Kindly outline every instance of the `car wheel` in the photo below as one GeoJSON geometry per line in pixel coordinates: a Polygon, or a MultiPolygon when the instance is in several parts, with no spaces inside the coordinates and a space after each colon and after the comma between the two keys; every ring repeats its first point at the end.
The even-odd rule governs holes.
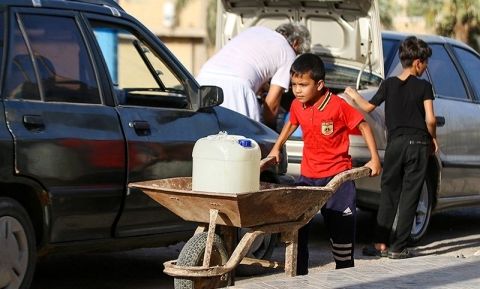
{"type": "MultiPolygon", "coordinates": [[[[206,232],[195,235],[189,239],[182,249],[176,263],[179,266],[202,266],[207,238],[207,233],[206,232]]],[[[174,279],[174,288],[179,289],[210,288],[225,287],[227,286],[229,274],[218,277],[210,277],[189,279],[177,278],[174,279]]],[[[224,245],[221,239],[218,235],[215,235],[213,245],[210,266],[223,265],[228,261],[228,256],[224,245]]]]}
{"type": "MultiPolygon", "coordinates": [[[[272,256],[274,248],[276,247],[278,239],[278,234],[264,234],[264,235],[257,237],[246,256],[251,258],[260,259],[268,259],[272,256]]],[[[257,275],[265,273],[269,269],[259,266],[239,265],[236,270],[236,274],[240,276],[250,276],[257,275]]],[[[238,235],[240,241],[247,231],[246,229],[239,229],[238,235]]]]}
{"type": "Polygon", "coordinates": [[[410,236],[410,243],[413,244],[417,243],[425,236],[430,220],[433,203],[433,198],[432,194],[428,191],[427,186],[425,181],[424,183],[419,200],[416,211],[415,217],[414,219],[410,236]]]}
{"type": "Polygon", "coordinates": [[[27,212],[18,202],[10,198],[0,197],[0,288],[17,289],[25,289],[29,288],[32,281],[36,262],[36,245],[33,227],[27,212]]]}

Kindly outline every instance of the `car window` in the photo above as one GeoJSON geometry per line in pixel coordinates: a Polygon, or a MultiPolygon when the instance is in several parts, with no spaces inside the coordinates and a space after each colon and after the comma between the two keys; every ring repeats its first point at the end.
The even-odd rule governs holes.
{"type": "MultiPolygon", "coordinates": [[[[4,39],[5,31],[4,33],[5,28],[4,21],[4,11],[0,10],[0,61],[3,59],[4,43],[4,39]]],[[[0,79],[4,78],[3,77],[3,73],[2,75],[3,70],[0,69],[0,79]]],[[[0,67],[4,67],[1,64],[0,62],[0,66],[0,67]]]]}
{"type": "Polygon", "coordinates": [[[386,77],[389,77],[397,75],[402,72],[402,67],[399,59],[398,52],[394,55],[394,56],[388,70],[384,70],[387,71],[386,77]]]}
{"type": "Polygon", "coordinates": [[[115,87],[118,104],[178,108],[189,108],[189,101],[186,95],[186,90],[179,77],[175,74],[174,69],[170,68],[146,41],[131,28],[114,24],[96,21],[92,21],[91,24],[103,56],[107,65],[110,76],[115,87]]]}
{"type": "Polygon", "coordinates": [[[4,94],[7,98],[12,99],[35,100],[40,100],[40,95],[38,82],[34,71],[33,64],[26,45],[24,41],[23,36],[18,26],[17,26],[12,30],[13,38],[12,50],[6,77],[4,94]]]}
{"type": "Polygon", "coordinates": [[[20,14],[18,20],[19,27],[15,28],[11,63],[9,68],[7,97],[15,99],[38,99],[42,92],[45,101],[81,103],[101,103],[97,80],[94,72],[93,67],[80,31],[74,18],[70,17],[42,15],[20,14]],[[18,28],[23,27],[24,33],[18,28]]]}
{"type": "Polygon", "coordinates": [[[396,54],[398,47],[399,42],[398,40],[394,40],[388,39],[383,38],[382,44],[383,48],[384,64],[384,72],[388,72],[390,68],[390,64],[392,63],[393,58],[396,54]]]}
{"type": "MultiPolygon", "coordinates": [[[[387,74],[387,77],[390,77],[399,75],[403,70],[403,68],[400,61],[398,49],[395,49],[396,52],[393,57],[390,65],[389,66],[389,70],[387,74]]],[[[424,73],[418,78],[426,80],[430,82],[431,82],[428,76],[428,73],[424,73]]]]}
{"type": "Polygon", "coordinates": [[[480,57],[477,55],[465,49],[455,46],[454,45],[454,50],[456,54],[458,59],[464,70],[467,78],[470,84],[473,88],[475,92],[477,100],[480,100],[480,79],[479,75],[480,67],[480,57]]]}
{"type": "Polygon", "coordinates": [[[428,71],[431,76],[434,90],[437,96],[444,97],[462,99],[466,99],[468,98],[466,90],[458,71],[444,47],[443,45],[435,44],[430,45],[432,49],[432,55],[429,60],[428,65],[428,71]]]}

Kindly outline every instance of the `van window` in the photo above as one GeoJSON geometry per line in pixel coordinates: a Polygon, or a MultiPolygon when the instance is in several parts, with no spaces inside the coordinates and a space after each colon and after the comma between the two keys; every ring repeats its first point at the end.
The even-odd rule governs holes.
{"type": "Polygon", "coordinates": [[[74,18],[59,16],[21,14],[18,20],[19,26],[14,29],[14,41],[11,62],[9,68],[7,96],[14,99],[38,99],[42,94],[44,101],[82,103],[101,103],[97,80],[94,72],[92,63],[88,53],[80,31],[74,18]],[[22,25],[24,33],[19,32],[22,25]],[[29,44],[31,51],[27,48],[29,44]]]}
{"type": "Polygon", "coordinates": [[[131,105],[176,108],[190,108],[189,101],[186,93],[186,89],[175,72],[156,52],[136,31],[128,27],[105,22],[92,21],[91,24],[113,83],[115,87],[117,102],[120,105],[131,105]]]}

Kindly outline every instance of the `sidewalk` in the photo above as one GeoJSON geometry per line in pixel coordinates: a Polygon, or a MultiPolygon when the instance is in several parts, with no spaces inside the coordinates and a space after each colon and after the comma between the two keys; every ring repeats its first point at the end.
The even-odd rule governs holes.
{"type": "Polygon", "coordinates": [[[283,273],[251,278],[237,281],[235,286],[227,287],[231,289],[286,289],[341,288],[350,289],[373,288],[377,289],[396,288],[423,288],[462,289],[475,289],[480,288],[480,256],[474,256],[466,258],[452,256],[431,255],[400,260],[392,260],[384,257],[381,262],[373,264],[359,264],[353,268],[316,272],[312,272],[308,275],[291,278],[286,277],[283,273]]]}

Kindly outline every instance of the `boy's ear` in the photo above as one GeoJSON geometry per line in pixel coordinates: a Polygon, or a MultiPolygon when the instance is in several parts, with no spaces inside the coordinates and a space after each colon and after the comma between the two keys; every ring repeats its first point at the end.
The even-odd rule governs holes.
{"type": "Polygon", "coordinates": [[[317,90],[320,91],[322,90],[324,86],[324,82],[323,80],[319,80],[317,83],[317,90]]]}

